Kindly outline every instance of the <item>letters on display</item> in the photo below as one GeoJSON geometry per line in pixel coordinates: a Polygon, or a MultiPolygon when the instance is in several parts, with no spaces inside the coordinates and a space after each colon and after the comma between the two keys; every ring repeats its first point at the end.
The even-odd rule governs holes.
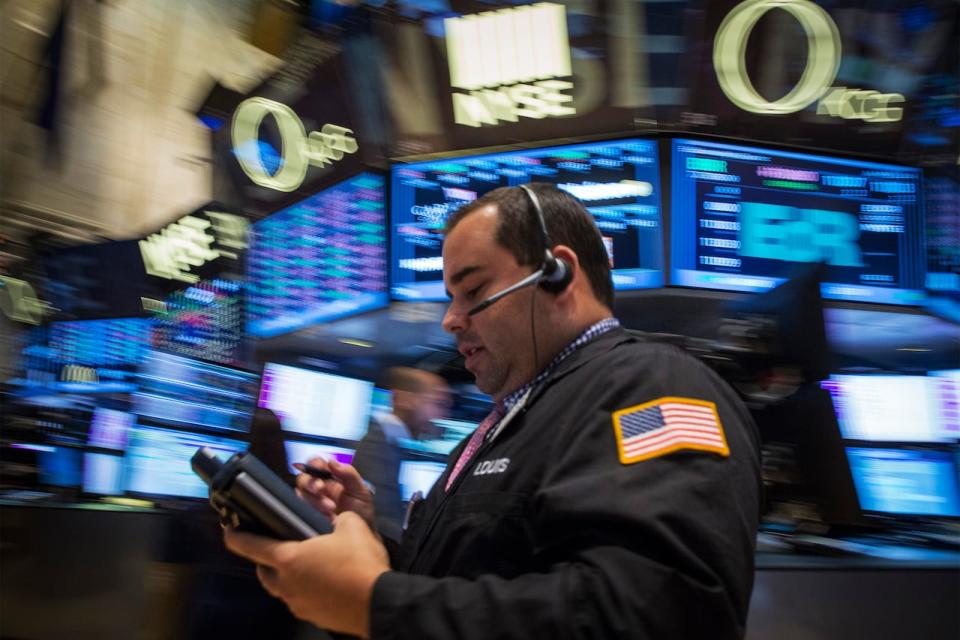
{"type": "Polygon", "coordinates": [[[902,108],[888,105],[904,103],[904,96],[900,94],[885,94],[875,91],[831,86],[836,77],[841,62],[841,47],[840,34],[834,21],[824,9],[809,0],[746,0],[734,8],[721,23],[714,40],[713,61],[718,81],[723,92],[737,106],[747,111],[768,115],[780,115],[799,112],[820,99],[816,114],[875,122],[889,122],[901,120],[902,108]],[[800,79],[790,92],[778,100],[770,101],[762,97],[753,86],[746,68],[745,55],[751,32],[761,18],[772,9],[782,9],[798,20],[806,35],[808,53],[806,66],[800,79]]]}
{"type": "Polygon", "coordinates": [[[285,192],[294,191],[303,183],[309,166],[323,166],[341,159],[346,154],[354,154],[359,148],[351,129],[332,124],[324,124],[319,131],[306,132],[303,122],[290,107],[275,101],[260,97],[253,97],[242,102],[235,111],[232,124],[232,143],[236,158],[246,175],[256,184],[263,187],[285,192]],[[282,142],[280,165],[275,173],[271,173],[264,164],[257,145],[260,126],[264,118],[272,114],[277,124],[282,142]]]}

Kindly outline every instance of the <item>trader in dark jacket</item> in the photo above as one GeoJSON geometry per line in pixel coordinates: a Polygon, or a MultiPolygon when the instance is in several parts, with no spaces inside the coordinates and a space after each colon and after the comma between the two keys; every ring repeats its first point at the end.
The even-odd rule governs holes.
{"type": "Polygon", "coordinates": [[[299,490],[318,508],[335,516],[335,532],[303,542],[281,542],[227,530],[226,545],[258,563],[261,582],[299,617],[326,628],[374,638],[676,638],[739,638],[744,632],[753,577],[753,547],[759,512],[759,447],[754,425],[735,393],[705,366],[677,349],[628,335],[611,316],[613,292],[604,242],[581,203],[551,186],[494,190],[451,217],[444,249],[444,279],[452,301],[442,324],[454,335],[479,388],[493,397],[498,407],[451,455],[447,469],[425,501],[415,506],[401,548],[391,557],[368,525],[374,521],[371,499],[355,469],[331,462],[337,482],[298,477],[299,490]],[[536,211],[541,205],[546,228],[541,230],[536,211]]]}
{"type": "Polygon", "coordinates": [[[382,536],[396,540],[400,540],[405,511],[399,479],[403,453],[400,440],[404,438],[419,439],[433,432],[433,421],[448,414],[450,407],[449,389],[443,378],[427,371],[406,367],[394,367],[387,371],[385,387],[391,392],[391,412],[382,414],[371,419],[367,432],[357,447],[352,464],[358,472],[374,489],[375,525],[382,536]]]}

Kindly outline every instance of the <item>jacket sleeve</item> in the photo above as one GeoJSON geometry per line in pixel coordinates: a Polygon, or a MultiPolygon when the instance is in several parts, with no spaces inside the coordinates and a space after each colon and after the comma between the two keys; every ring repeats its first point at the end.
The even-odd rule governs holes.
{"type": "Polygon", "coordinates": [[[534,571],[509,579],[487,574],[474,580],[386,573],[376,582],[372,601],[371,628],[372,638],[597,638],[735,638],[743,635],[753,573],[753,545],[759,513],[759,463],[756,436],[749,415],[730,389],[700,363],[668,346],[628,351],[603,363],[603,369],[585,366],[542,399],[568,398],[567,419],[545,428],[556,430],[547,452],[551,463],[530,506],[537,565],[534,571]],[[670,395],[715,402],[730,450],[729,456],[699,451],[680,451],[626,465],[619,460],[612,413],[670,395]]]}

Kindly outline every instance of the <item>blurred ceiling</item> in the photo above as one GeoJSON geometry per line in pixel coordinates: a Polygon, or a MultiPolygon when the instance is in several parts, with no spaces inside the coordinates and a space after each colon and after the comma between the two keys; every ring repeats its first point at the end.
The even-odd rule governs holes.
{"type": "Polygon", "coordinates": [[[211,198],[210,132],[192,114],[215,80],[237,91],[246,91],[278,66],[281,61],[246,42],[257,0],[71,0],[11,0],[0,4],[0,205],[5,233],[13,235],[42,230],[80,240],[133,237],[152,231],[211,198]],[[59,98],[51,101],[48,89],[59,59],[61,76],[59,98]],[[56,54],[56,44],[62,44],[62,57],[56,54]]]}

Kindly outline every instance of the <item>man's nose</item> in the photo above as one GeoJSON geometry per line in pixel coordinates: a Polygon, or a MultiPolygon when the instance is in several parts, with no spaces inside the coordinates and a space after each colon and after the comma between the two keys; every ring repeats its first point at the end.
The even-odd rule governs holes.
{"type": "Polygon", "coordinates": [[[441,324],[443,329],[450,333],[456,333],[464,329],[468,321],[469,316],[465,312],[460,310],[455,304],[450,304],[446,310],[441,324]]]}

